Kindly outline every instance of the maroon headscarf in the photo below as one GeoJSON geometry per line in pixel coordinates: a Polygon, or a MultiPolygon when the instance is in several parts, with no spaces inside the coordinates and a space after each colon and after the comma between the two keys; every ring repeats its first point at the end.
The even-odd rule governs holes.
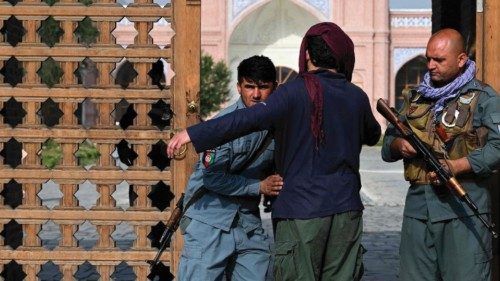
{"type": "Polygon", "coordinates": [[[338,26],[331,22],[324,22],[315,25],[310,28],[305,35],[302,41],[299,57],[299,74],[304,78],[306,87],[313,106],[311,117],[311,126],[313,135],[316,140],[317,149],[323,137],[322,132],[323,94],[321,85],[319,79],[312,74],[307,72],[306,51],[308,48],[308,37],[319,36],[326,42],[338,64],[337,72],[344,74],[347,80],[351,81],[355,61],[354,44],[348,35],[338,26]]]}

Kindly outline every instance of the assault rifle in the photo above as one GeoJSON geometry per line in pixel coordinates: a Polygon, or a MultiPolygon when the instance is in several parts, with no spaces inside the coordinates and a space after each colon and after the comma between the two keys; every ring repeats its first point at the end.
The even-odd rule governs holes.
{"type": "Polygon", "coordinates": [[[150,265],[150,269],[154,270],[154,268],[159,262],[160,257],[165,250],[169,244],[172,236],[175,232],[179,226],[179,223],[186,210],[206,193],[207,193],[207,188],[202,187],[197,189],[192,196],[188,201],[184,207],[183,205],[184,197],[184,193],[181,194],[181,196],[177,202],[176,206],[172,212],[170,217],[166,224],[166,227],[159,241],[160,246],[156,255],[153,261],[147,261],[150,265]]]}
{"type": "Polygon", "coordinates": [[[160,246],[156,255],[153,261],[148,261],[151,269],[155,267],[159,262],[160,257],[169,244],[172,236],[179,226],[179,222],[184,212],[183,208],[184,192],[179,199],[176,204],[176,206],[172,212],[170,217],[166,224],[166,227],[159,241],[160,246]]]}
{"type": "Polygon", "coordinates": [[[412,145],[422,157],[426,163],[437,175],[441,182],[446,183],[447,187],[451,189],[460,200],[466,203],[466,204],[474,213],[491,233],[494,238],[497,238],[498,236],[494,229],[494,225],[487,222],[481,215],[476,204],[472,200],[466,191],[458,181],[445,166],[442,165],[437,158],[418,137],[411,129],[400,121],[394,108],[388,106],[386,102],[382,99],[377,100],[377,111],[395,127],[402,135],[405,139],[409,141],[412,145]]]}

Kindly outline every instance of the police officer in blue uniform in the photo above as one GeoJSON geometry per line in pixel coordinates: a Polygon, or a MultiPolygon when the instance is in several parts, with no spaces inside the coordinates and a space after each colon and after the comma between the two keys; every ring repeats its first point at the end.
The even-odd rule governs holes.
{"type": "MultiPolygon", "coordinates": [[[[486,217],[491,213],[488,180],[500,164],[500,98],[494,89],[474,78],[476,71],[475,63],[467,57],[464,47],[464,40],[458,31],[451,29],[444,29],[433,34],[428,43],[426,53],[428,71],[418,89],[407,94],[405,98],[405,106],[400,110],[405,120],[415,133],[434,153],[458,180],[478,207],[479,213],[486,217]]],[[[403,159],[406,180],[410,183],[406,199],[402,229],[400,250],[401,264],[400,281],[438,280],[445,281],[489,281],[491,277],[492,242],[490,233],[468,207],[449,191],[445,184],[438,179],[435,173],[430,171],[423,160],[407,140],[401,137],[393,127],[389,126],[385,134],[381,157],[386,161],[391,162],[403,159]]]]}
{"type": "MultiPolygon", "coordinates": [[[[281,176],[274,175],[274,143],[268,131],[258,131],[242,137],[202,153],[188,182],[185,203],[189,201],[198,189],[203,188],[208,191],[188,208],[180,223],[180,227],[184,237],[184,245],[179,266],[178,280],[222,280],[224,276],[236,281],[241,280],[256,281],[265,280],[270,260],[270,247],[268,235],[263,230],[259,213],[260,194],[274,196],[278,194],[282,184],[281,176]]],[[[262,56],[254,56],[242,61],[238,67],[238,78],[237,89],[241,96],[239,100],[218,114],[220,116],[264,101],[272,92],[276,85],[276,74],[275,67],[269,58],[262,56]]]]}

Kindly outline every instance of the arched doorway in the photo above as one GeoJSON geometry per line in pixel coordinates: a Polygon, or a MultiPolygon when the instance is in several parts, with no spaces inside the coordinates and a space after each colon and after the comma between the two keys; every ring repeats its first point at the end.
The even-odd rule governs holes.
{"type": "MultiPolygon", "coordinates": [[[[232,85],[236,84],[237,65],[244,59],[253,55],[264,55],[269,57],[276,66],[285,67],[294,71],[298,71],[298,59],[300,46],[302,38],[308,28],[320,20],[308,11],[289,0],[273,0],[268,3],[260,7],[251,13],[238,24],[232,33],[229,42],[229,62],[232,73],[232,85]]],[[[233,98],[237,98],[236,90],[231,88],[233,98]]]]}
{"type": "Polygon", "coordinates": [[[290,68],[283,66],[278,66],[276,67],[277,75],[277,79],[278,85],[279,85],[292,80],[296,78],[298,74],[296,71],[290,68]]]}
{"type": "Polygon", "coordinates": [[[395,105],[396,109],[400,109],[403,104],[404,100],[403,101],[402,91],[405,89],[414,88],[418,86],[423,79],[424,75],[427,71],[426,64],[427,62],[425,56],[418,56],[405,63],[396,74],[395,87],[395,105]]]}

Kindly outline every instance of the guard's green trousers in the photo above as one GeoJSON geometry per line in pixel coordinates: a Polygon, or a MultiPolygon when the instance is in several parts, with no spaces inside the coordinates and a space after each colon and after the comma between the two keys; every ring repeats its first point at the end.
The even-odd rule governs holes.
{"type": "Polygon", "coordinates": [[[491,235],[476,217],[467,217],[432,223],[426,220],[421,220],[404,216],[401,236],[400,255],[401,260],[400,281],[490,281],[490,261],[492,257],[491,248],[491,235]]]}
{"type": "Polygon", "coordinates": [[[362,211],[351,211],[326,217],[303,220],[295,219],[276,220],[274,276],[276,281],[331,281],[352,281],[360,280],[363,272],[361,237],[362,229],[362,211]]]}

